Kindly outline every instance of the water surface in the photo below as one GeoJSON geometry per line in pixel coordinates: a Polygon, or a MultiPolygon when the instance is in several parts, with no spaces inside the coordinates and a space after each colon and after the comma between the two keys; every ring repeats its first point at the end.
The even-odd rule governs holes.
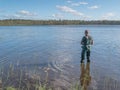
{"type": "Polygon", "coordinates": [[[119,61],[120,55],[120,34],[119,36],[120,30],[120,26],[118,25],[99,25],[101,26],[95,25],[66,25],[62,25],[56,26],[58,25],[54,25],[52,26],[1,26],[0,29],[0,66],[6,66],[11,63],[23,67],[25,66],[30,68],[30,69],[32,73],[32,68],[34,69],[36,65],[40,68],[49,67],[52,71],[50,76],[52,77],[53,72],[58,74],[55,75],[61,75],[60,78],[64,78],[65,82],[70,82],[68,81],[72,78],[75,80],[79,80],[81,71],[80,66],[81,45],[80,44],[81,39],[84,34],[84,30],[87,29],[91,32],[90,33],[94,40],[94,44],[92,47],[91,53],[90,74],[92,78],[91,85],[96,89],[98,87],[103,86],[103,82],[102,78],[104,78],[108,77],[118,82],[120,82],[120,76],[119,78],[120,72],[120,59],[119,61]]]}

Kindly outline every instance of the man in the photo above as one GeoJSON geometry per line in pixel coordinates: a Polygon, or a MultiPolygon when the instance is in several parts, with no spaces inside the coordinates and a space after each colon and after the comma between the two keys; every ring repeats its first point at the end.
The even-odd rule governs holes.
{"type": "Polygon", "coordinates": [[[81,63],[83,63],[85,58],[85,54],[86,54],[87,60],[87,62],[90,62],[90,45],[93,45],[93,40],[91,36],[89,34],[88,30],[85,30],[85,37],[84,35],[81,41],[82,48],[81,59],[81,63]]]}

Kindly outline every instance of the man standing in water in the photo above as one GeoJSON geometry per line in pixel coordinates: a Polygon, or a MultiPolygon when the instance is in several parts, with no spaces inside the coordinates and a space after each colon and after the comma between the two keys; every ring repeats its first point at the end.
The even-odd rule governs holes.
{"type": "Polygon", "coordinates": [[[85,54],[86,54],[87,60],[87,62],[90,62],[90,45],[93,45],[93,40],[91,36],[89,34],[88,30],[85,30],[85,37],[84,35],[81,41],[82,48],[81,57],[81,63],[83,63],[85,58],[85,54]]]}

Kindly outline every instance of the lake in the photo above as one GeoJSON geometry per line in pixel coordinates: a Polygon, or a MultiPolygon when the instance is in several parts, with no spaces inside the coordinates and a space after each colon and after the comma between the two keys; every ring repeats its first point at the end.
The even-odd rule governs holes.
{"type": "MultiPolygon", "coordinates": [[[[91,61],[89,67],[89,73],[91,77],[91,82],[89,86],[88,84],[88,90],[104,90],[103,87],[113,88],[117,88],[114,90],[119,90],[120,77],[120,25],[53,25],[49,26],[46,25],[42,26],[0,26],[0,65],[1,67],[5,66],[6,67],[10,64],[17,66],[26,70],[25,68],[27,68],[27,72],[28,70],[31,75],[36,67],[38,67],[37,72],[41,75],[45,67],[50,68],[50,72],[49,76],[56,82],[58,82],[54,85],[69,86],[71,82],[78,81],[82,72],[81,69],[83,66],[81,67],[80,61],[81,53],[81,48],[80,41],[84,34],[84,30],[88,29],[90,31],[90,35],[92,36],[94,40],[94,44],[91,49],[91,61]],[[112,82],[109,84],[114,86],[105,86],[107,82],[112,82]],[[63,81],[64,85],[62,85],[61,81],[62,83],[63,81]],[[114,85],[112,84],[117,83],[114,85]]],[[[87,66],[86,61],[85,64],[87,66]]],[[[113,89],[109,89],[107,90],[111,90],[113,89]]]]}

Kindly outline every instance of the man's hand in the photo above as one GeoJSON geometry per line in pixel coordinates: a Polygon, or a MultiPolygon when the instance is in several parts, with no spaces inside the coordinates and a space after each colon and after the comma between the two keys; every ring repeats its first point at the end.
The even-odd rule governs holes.
{"type": "Polygon", "coordinates": [[[94,43],[92,39],[91,41],[91,45],[95,44],[94,43]]]}

